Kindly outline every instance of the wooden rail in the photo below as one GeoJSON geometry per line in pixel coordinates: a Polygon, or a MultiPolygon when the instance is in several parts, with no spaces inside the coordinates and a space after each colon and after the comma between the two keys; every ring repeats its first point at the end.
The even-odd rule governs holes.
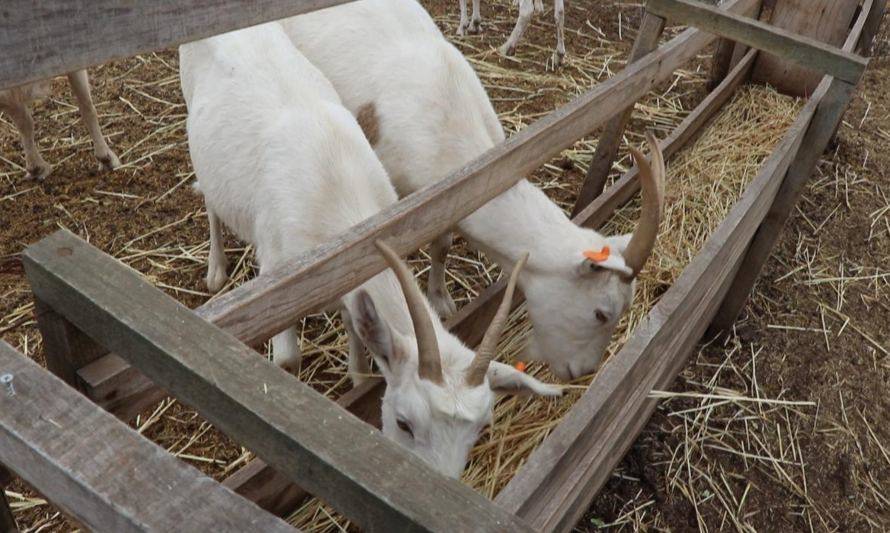
{"type": "MultiPolygon", "coordinates": [[[[99,340],[109,349],[125,355],[129,362],[202,415],[215,426],[254,451],[270,465],[327,502],[368,531],[444,531],[456,524],[472,524],[477,531],[530,531],[529,526],[456,480],[448,479],[431,469],[426,463],[309,387],[262,358],[229,334],[207,322],[141,278],[139,274],[64,229],[27,248],[22,257],[34,295],[93,339],[99,340]]],[[[66,448],[74,438],[63,439],[66,448]]]]}
{"type": "Polygon", "coordinates": [[[0,340],[0,372],[13,376],[14,395],[0,386],[0,461],[80,523],[95,531],[135,532],[140,531],[263,531],[278,532],[295,531],[292,527],[231,492],[197,470],[177,459],[65,385],[62,381],[0,340]]]}
{"type": "MultiPolygon", "coordinates": [[[[456,222],[511,186],[566,147],[630,105],[716,39],[701,30],[689,29],[620,73],[537,122],[450,176],[413,194],[356,227],[340,238],[314,250],[276,270],[260,276],[207,303],[196,310],[198,315],[231,333],[249,345],[256,345],[383,270],[386,266],[373,247],[373,240],[383,237],[397,245],[400,255],[415,250],[452,227],[456,222]]],[[[161,397],[162,393],[121,359],[110,354],[79,370],[79,378],[86,393],[100,404],[132,416],[161,397]]],[[[758,4],[759,0],[731,0],[725,9],[743,12],[758,4]]],[[[490,306],[483,311],[493,312],[490,306]]]]}
{"type": "Polygon", "coordinates": [[[139,1],[103,0],[4,0],[0,5],[0,51],[0,89],[43,79],[145,52],[150,52],[246,27],[345,3],[351,0],[161,0],[139,1]]]}
{"type": "Polygon", "coordinates": [[[714,7],[690,0],[647,0],[646,9],[667,19],[702,29],[776,55],[801,66],[810,68],[839,78],[850,83],[856,83],[867,65],[867,60],[859,56],[804,36],[797,35],[787,31],[753,19],[726,12],[714,7]]]}

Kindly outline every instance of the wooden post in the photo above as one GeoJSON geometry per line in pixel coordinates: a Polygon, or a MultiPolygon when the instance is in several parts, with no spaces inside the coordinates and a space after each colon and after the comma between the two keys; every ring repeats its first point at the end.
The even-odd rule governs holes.
{"type": "Polygon", "coordinates": [[[99,345],[64,318],[56,313],[39,299],[35,297],[35,312],[38,325],[42,335],[47,368],[77,390],[82,390],[77,375],[79,369],[105,355],[109,351],[99,345]]]}
{"type": "MultiPolygon", "coordinates": [[[[718,42],[716,48],[712,61],[709,76],[708,90],[712,90],[719,85],[730,71],[741,59],[748,51],[750,47],[722,37],[718,42]]],[[[770,0],[759,5],[749,13],[743,13],[744,15],[753,17],[759,13],[762,16],[766,7],[770,0]]]]}
{"type": "MultiPolygon", "coordinates": [[[[573,217],[579,213],[592,201],[602,193],[625,130],[632,113],[634,105],[632,104],[622,112],[609,120],[604,127],[591,162],[584,182],[580,191],[572,212],[573,217]]],[[[652,14],[647,11],[642,19],[639,31],[630,55],[628,64],[635,62],[656,49],[665,25],[665,19],[652,14]]]]}
{"type": "Polygon", "coordinates": [[[4,491],[5,487],[12,481],[12,474],[0,463],[0,533],[18,533],[18,531],[16,523],[4,491]]]}
{"type": "MultiPolygon", "coordinates": [[[[838,46],[843,43],[860,0],[778,0],[769,24],[787,30],[799,35],[806,36],[831,45],[838,46]]],[[[769,84],[781,92],[794,96],[808,96],[815,88],[822,78],[822,73],[796,65],[786,59],[765,53],[760,56],[752,74],[753,81],[769,84]]]]}

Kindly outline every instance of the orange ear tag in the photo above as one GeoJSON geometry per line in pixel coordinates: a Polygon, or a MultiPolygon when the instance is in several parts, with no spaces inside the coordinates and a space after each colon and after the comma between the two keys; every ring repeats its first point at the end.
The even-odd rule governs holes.
{"type": "Polygon", "coordinates": [[[610,256],[610,248],[607,246],[605,246],[599,251],[588,250],[583,252],[583,256],[588,259],[594,262],[602,262],[607,260],[610,256]]]}
{"type": "Polygon", "coordinates": [[[527,367],[525,362],[520,361],[514,364],[515,369],[519,371],[524,373],[525,372],[527,367]]]}

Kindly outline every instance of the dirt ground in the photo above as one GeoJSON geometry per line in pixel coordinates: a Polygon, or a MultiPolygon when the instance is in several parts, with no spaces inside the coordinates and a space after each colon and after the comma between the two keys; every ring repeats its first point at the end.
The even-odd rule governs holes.
{"type": "MultiPolygon", "coordinates": [[[[887,266],[890,262],[890,40],[886,21],[861,88],[839,131],[838,141],[813,178],[732,337],[703,344],[577,529],[668,530],[858,531],[890,529],[890,344],[887,266]]],[[[63,226],[119,258],[183,303],[193,308],[209,298],[202,283],[207,252],[206,215],[199,197],[193,194],[175,50],[118,61],[89,71],[102,127],[125,166],[113,173],[97,172],[89,141],[64,81],[55,81],[53,98],[35,106],[35,119],[44,156],[56,169],[42,184],[25,180],[20,145],[8,118],[0,115],[0,338],[42,363],[42,347],[18,253],[29,244],[63,226]]],[[[622,68],[640,18],[638,3],[602,0],[570,3],[567,7],[567,64],[555,73],[546,62],[556,42],[551,8],[535,18],[514,60],[499,57],[495,49],[510,32],[516,9],[507,2],[483,3],[484,35],[455,38],[457,2],[437,0],[423,2],[478,70],[507,129],[523,127],[622,68]]],[[[146,436],[219,479],[244,462],[247,451],[215,431],[188,408],[167,401],[133,422],[146,436]]],[[[637,112],[631,128],[637,134],[650,126],[665,132],[703,96],[705,56],[667,87],[655,92],[637,112]]],[[[333,396],[344,389],[343,337],[335,317],[304,319],[308,365],[315,387],[333,396]]],[[[591,146],[584,141],[532,177],[556,201],[567,207],[576,195],[591,146]]],[[[67,531],[76,527],[19,481],[7,492],[23,531],[67,531]]],[[[496,275],[459,246],[453,253],[472,260],[448,265],[468,286],[453,283],[460,306],[496,275]]],[[[231,238],[227,247],[235,285],[254,274],[250,250],[231,238]]]]}

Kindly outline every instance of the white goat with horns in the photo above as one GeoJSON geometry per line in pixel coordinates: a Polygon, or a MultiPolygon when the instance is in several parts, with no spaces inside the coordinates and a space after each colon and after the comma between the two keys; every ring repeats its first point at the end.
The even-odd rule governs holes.
{"type": "MultiPolygon", "coordinates": [[[[9,115],[19,132],[23,149],[25,153],[27,177],[43,181],[51,172],[52,167],[41,157],[36,140],[34,123],[29,107],[32,102],[48,96],[51,91],[51,79],[22,85],[0,91],[0,111],[4,111],[9,115]]],[[[101,131],[96,110],[92,101],[87,73],[84,69],[67,74],[69,83],[76,98],[79,109],[93,142],[94,152],[99,164],[99,170],[112,170],[121,165],[118,157],[109,147],[101,131]]]]}
{"type": "MultiPolygon", "coordinates": [[[[544,9],[543,0],[514,0],[514,4],[518,5],[519,11],[517,21],[508,39],[498,50],[506,56],[514,55],[517,44],[526,30],[531,20],[533,12],[543,13],[544,9]]],[[[555,67],[561,64],[566,52],[564,38],[565,14],[564,0],[554,0],[554,15],[557,32],[557,46],[551,58],[555,67]]],[[[467,0],[460,0],[460,20],[456,34],[475,33],[481,31],[480,0],[473,0],[473,11],[471,20],[467,16],[467,0]]]]}
{"type": "MultiPolygon", "coordinates": [[[[446,41],[430,17],[415,0],[362,0],[281,21],[289,36],[305,56],[328,77],[348,109],[354,113],[400,194],[407,194],[439,180],[505,140],[503,129],[478,77],[460,52],[446,41]]],[[[530,259],[519,280],[534,329],[526,357],[545,361],[560,379],[571,379],[597,369],[618,321],[632,300],[634,281],[653,249],[663,205],[664,162],[654,137],[648,136],[652,166],[637,152],[633,152],[640,169],[644,203],[641,219],[633,235],[606,237],[595,231],[577,226],[540,190],[524,179],[457,224],[458,230],[474,245],[507,270],[526,251],[530,251],[530,259]]],[[[456,309],[445,287],[444,262],[452,237],[446,233],[433,244],[428,296],[441,315],[456,309]]]]}
{"type": "MultiPolygon", "coordinates": [[[[187,127],[190,153],[212,224],[209,279],[218,286],[225,275],[225,260],[220,237],[220,218],[244,240],[254,243],[261,271],[272,269],[335,237],[398,200],[386,173],[352,115],[341,104],[329,82],[294,47],[276,22],[184,45],[180,49],[181,80],[188,109],[187,127]]],[[[383,242],[376,245],[392,269],[383,271],[339,299],[349,337],[350,369],[354,376],[368,371],[362,343],[370,350],[388,385],[383,400],[383,433],[412,450],[445,475],[459,476],[478,435],[491,420],[496,392],[529,392],[547,395],[561,395],[561,388],[541,382],[493,359],[510,304],[508,293],[476,354],[443,327],[403,261],[383,242]]],[[[299,341],[292,328],[272,339],[275,363],[299,364],[299,341]]],[[[520,258],[510,279],[511,291],[522,265],[520,258]]]]}

